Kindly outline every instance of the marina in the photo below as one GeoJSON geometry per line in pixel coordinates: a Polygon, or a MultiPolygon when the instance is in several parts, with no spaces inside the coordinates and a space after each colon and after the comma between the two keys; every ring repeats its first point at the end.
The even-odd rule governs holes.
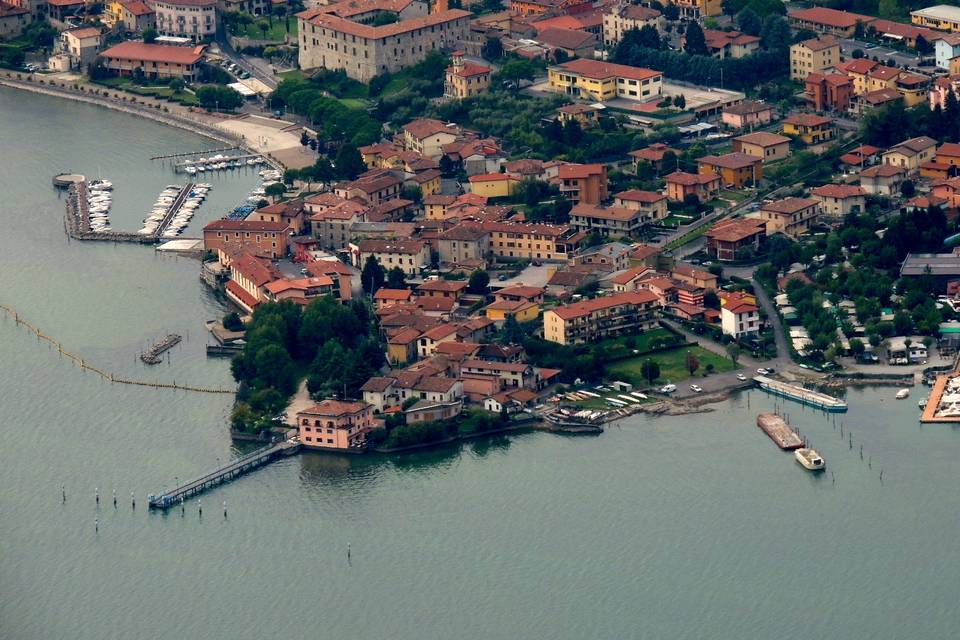
{"type": "Polygon", "coordinates": [[[153,365],[162,362],[162,354],[170,349],[177,344],[181,342],[182,336],[175,334],[170,334],[152,346],[145,352],[140,355],[140,359],[146,364],[153,365]]]}
{"type": "Polygon", "coordinates": [[[176,505],[211,488],[238,477],[267,464],[279,458],[292,455],[298,451],[301,446],[296,436],[292,438],[260,449],[232,461],[196,479],[176,487],[170,491],[157,494],[149,494],[147,499],[150,509],[166,509],[176,505]]]}
{"type": "Polygon", "coordinates": [[[775,380],[766,376],[759,375],[752,378],[761,389],[767,392],[809,406],[829,412],[846,412],[848,408],[846,402],[824,393],[811,390],[795,385],[775,380]]]}
{"type": "Polygon", "coordinates": [[[803,442],[794,430],[787,424],[785,420],[776,414],[768,413],[762,413],[757,416],[757,424],[782,450],[792,450],[797,449],[803,446],[803,442]]]}
{"type": "Polygon", "coordinates": [[[245,154],[230,156],[217,153],[208,157],[202,156],[174,163],[174,170],[192,175],[209,171],[219,171],[255,167],[265,163],[264,158],[257,154],[245,154]]]}
{"type": "Polygon", "coordinates": [[[949,374],[937,377],[929,396],[923,403],[920,423],[960,423],[960,374],[954,372],[949,374]]]}

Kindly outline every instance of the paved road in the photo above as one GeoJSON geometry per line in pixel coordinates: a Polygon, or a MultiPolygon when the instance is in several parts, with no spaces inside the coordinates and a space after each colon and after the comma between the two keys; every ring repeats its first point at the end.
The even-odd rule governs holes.
{"type": "Polygon", "coordinates": [[[240,68],[248,73],[253,77],[263,82],[272,89],[276,88],[278,81],[274,75],[272,66],[265,59],[242,55],[232,48],[227,38],[220,36],[216,43],[220,54],[229,59],[240,68]]]}

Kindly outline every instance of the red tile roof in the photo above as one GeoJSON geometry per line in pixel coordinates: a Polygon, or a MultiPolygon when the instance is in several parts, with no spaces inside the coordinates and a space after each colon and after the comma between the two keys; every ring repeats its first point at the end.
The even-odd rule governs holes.
{"type": "Polygon", "coordinates": [[[850,197],[866,196],[866,192],[860,187],[855,185],[831,184],[827,184],[822,186],[811,189],[811,194],[817,196],[844,199],[850,197]]]}
{"type": "Polygon", "coordinates": [[[354,414],[362,411],[369,406],[361,402],[346,402],[338,400],[328,399],[299,412],[300,414],[326,416],[335,416],[337,417],[354,414]]]}
{"type": "Polygon", "coordinates": [[[755,132],[736,137],[734,140],[744,143],[766,147],[790,143],[791,139],[787,137],[772,133],[766,132],[755,132]]]}
{"type": "Polygon", "coordinates": [[[767,211],[780,214],[793,214],[808,208],[818,206],[818,201],[813,199],[790,197],[765,204],[761,207],[761,211],[767,211]]]}
{"type": "Polygon", "coordinates": [[[792,115],[785,119],[783,123],[807,127],[817,127],[830,124],[832,123],[832,119],[827,117],[813,114],[806,114],[802,113],[792,115]]]}
{"type": "Polygon", "coordinates": [[[743,153],[736,152],[725,154],[720,156],[708,155],[697,159],[698,163],[710,166],[731,169],[738,169],[750,167],[762,162],[762,158],[743,153]]]}
{"type": "Polygon", "coordinates": [[[560,179],[579,179],[586,178],[590,176],[602,174],[605,170],[605,165],[601,164],[587,164],[567,163],[560,166],[558,170],[558,175],[560,179]]]}
{"type": "Polygon", "coordinates": [[[643,290],[634,292],[627,292],[593,299],[555,308],[551,311],[564,320],[569,320],[590,315],[595,312],[617,306],[629,304],[639,305],[652,303],[659,300],[658,296],[649,290],[643,290]]]}
{"type": "Polygon", "coordinates": [[[858,21],[865,25],[867,25],[875,19],[869,16],[832,9],[824,7],[815,7],[789,13],[788,16],[791,19],[815,23],[831,27],[840,28],[846,28],[855,27],[858,21]]]}
{"type": "Polygon", "coordinates": [[[126,41],[112,47],[102,52],[102,56],[107,58],[136,61],[155,62],[190,65],[195,64],[201,60],[204,46],[189,47],[148,44],[142,42],[126,41]]]}
{"type": "Polygon", "coordinates": [[[614,77],[620,77],[637,80],[645,80],[662,76],[662,72],[644,68],[584,59],[578,59],[558,65],[564,71],[595,79],[604,79],[614,77]]]}
{"type": "Polygon", "coordinates": [[[289,225],[282,222],[235,220],[222,219],[213,221],[204,226],[204,231],[238,231],[261,232],[283,232],[287,230],[289,225]]]}
{"type": "Polygon", "coordinates": [[[229,280],[226,285],[227,292],[229,292],[249,308],[252,309],[258,305],[259,301],[245,290],[235,281],[229,280]]]}
{"type": "Polygon", "coordinates": [[[321,13],[325,8],[319,10],[315,9],[304,11],[296,15],[315,25],[340,33],[370,40],[380,40],[466,18],[472,15],[469,11],[457,9],[451,9],[435,12],[424,16],[401,21],[391,24],[380,26],[374,26],[357,23],[345,18],[327,13],[321,13]]]}

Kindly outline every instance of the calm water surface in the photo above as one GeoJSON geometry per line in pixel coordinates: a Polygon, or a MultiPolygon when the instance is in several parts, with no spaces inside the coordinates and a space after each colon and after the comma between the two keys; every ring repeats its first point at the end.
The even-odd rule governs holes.
{"type": "MultiPolygon", "coordinates": [[[[825,456],[830,470],[817,477],[805,472],[755,427],[755,413],[772,408],[774,400],[757,392],[741,395],[705,414],[671,418],[633,417],[598,437],[574,438],[535,433],[453,447],[403,458],[304,455],[285,460],[203,496],[204,516],[190,503],[186,515],[147,513],[143,497],[235,454],[226,433],[230,399],[110,385],[78,369],[5,318],[0,330],[0,639],[347,637],[360,638],[944,638],[956,636],[958,552],[957,429],[918,426],[916,398],[895,403],[892,389],[849,392],[850,414],[831,418],[787,404],[791,419],[825,456]],[[840,420],[854,435],[852,450],[839,433],[840,420]],[[60,483],[67,485],[68,502],[60,504],[60,483]]],[[[148,158],[159,153],[210,147],[191,135],[97,108],[0,89],[0,145],[5,159],[0,177],[0,302],[13,306],[70,349],[103,367],[128,376],[220,386],[230,383],[227,361],[205,359],[202,323],[225,309],[197,280],[197,263],[142,247],[68,243],[62,229],[62,202],[48,184],[53,173],[66,169],[110,178],[116,185],[114,227],[133,229],[173,173],[148,158]],[[135,359],[139,349],[167,330],[190,336],[164,364],[150,369],[135,359]]],[[[256,181],[253,173],[222,176],[191,231],[241,200],[256,181]]]]}

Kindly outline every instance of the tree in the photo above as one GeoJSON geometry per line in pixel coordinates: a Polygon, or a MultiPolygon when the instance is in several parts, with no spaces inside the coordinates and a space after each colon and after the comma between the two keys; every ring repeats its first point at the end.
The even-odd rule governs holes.
{"type": "Polygon", "coordinates": [[[900,186],[900,191],[902,196],[906,198],[911,198],[915,193],[915,186],[912,180],[904,180],[900,186]]]}
{"type": "Polygon", "coordinates": [[[922,35],[918,35],[916,38],[915,48],[920,55],[928,55],[933,52],[933,47],[922,35]]]}
{"type": "Polygon", "coordinates": [[[384,26],[389,24],[393,24],[399,21],[399,17],[397,13],[389,11],[381,11],[376,16],[372,24],[374,26],[384,26]]]}
{"type": "Polygon", "coordinates": [[[897,0],[879,0],[878,11],[880,17],[892,20],[896,20],[902,17],[902,13],[897,0]]]}
{"type": "Polygon", "coordinates": [[[655,361],[647,358],[641,365],[641,374],[648,383],[648,385],[653,385],[654,381],[660,376],[661,372],[659,364],[655,361]]]}
{"type": "Polygon", "coordinates": [[[503,48],[501,38],[493,37],[488,37],[483,47],[481,54],[484,59],[491,61],[497,60],[503,56],[503,48]]]}
{"type": "Polygon", "coordinates": [[[185,82],[180,78],[174,78],[170,80],[169,85],[170,88],[174,94],[180,94],[185,88],[185,82]]]}
{"type": "Polygon", "coordinates": [[[498,75],[500,79],[509,84],[515,90],[519,89],[520,84],[522,80],[532,81],[535,76],[535,69],[529,61],[521,59],[511,59],[502,66],[498,75]]]}
{"type": "Polygon", "coordinates": [[[218,110],[226,110],[230,111],[239,107],[243,104],[243,98],[238,92],[231,88],[219,85],[206,85],[201,87],[196,91],[196,95],[201,107],[208,109],[215,108],[218,110]]]}
{"type": "Polygon", "coordinates": [[[256,23],[257,28],[261,31],[263,37],[266,38],[266,33],[270,30],[271,26],[270,22],[263,19],[259,19],[256,23]]]}
{"type": "Polygon", "coordinates": [[[406,283],[406,275],[404,271],[398,267],[394,267],[387,272],[386,282],[385,287],[391,289],[403,289],[407,288],[406,283]]]}
{"type": "Polygon", "coordinates": [[[385,277],[384,271],[375,256],[371,255],[367,259],[364,265],[361,276],[362,286],[365,293],[372,296],[379,289],[383,287],[385,277]]]}
{"type": "Polygon", "coordinates": [[[680,109],[684,109],[686,105],[685,95],[679,94],[673,97],[673,105],[680,109]]]}
{"type": "Polygon", "coordinates": [[[701,55],[705,56],[709,54],[706,44],[704,34],[702,28],[695,22],[688,23],[684,38],[684,50],[687,54],[694,55],[701,55]]]}
{"type": "Polygon", "coordinates": [[[764,19],[760,36],[764,47],[769,50],[788,50],[791,43],[791,32],[787,20],[780,16],[771,14],[764,19]]]}
{"type": "Polygon", "coordinates": [[[265,195],[272,198],[274,202],[285,193],[286,187],[282,182],[278,182],[271,184],[267,185],[264,189],[265,195]]]}
{"type": "Polygon", "coordinates": [[[858,48],[853,50],[851,56],[852,54],[852,58],[857,59],[861,59],[865,57],[865,54],[863,50],[858,48]]]}
{"type": "Polygon", "coordinates": [[[149,44],[154,43],[158,37],[158,33],[156,29],[151,27],[144,30],[142,36],[143,42],[149,44]]]}
{"type": "Polygon", "coordinates": [[[477,295],[484,295],[487,293],[489,284],[489,276],[486,271],[479,269],[471,273],[468,284],[468,292],[477,295]]]}
{"type": "Polygon", "coordinates": [[[222,324],[227,331],[243,331],[243,324],[238,313],[234,312],[229,312],[223,318],[222,324]]]}
{"type": "Polygon", "coordinates": [[[865,346],[862,340],[858,338],[852,338],[849,343],[851,352],[854,356],[858,357],[862,356],[865,351],[865,346]]]}
{"type": "Polygon", "coordinates": [[[663,6],[662,11],[664,18],[669,21],[675,21],[679,19],[679,7],[673,3],[669,3],[663,6]]]}
{"type": "Polygon", "coordinates": [[[349,144],[345,144],[338,150],[334,164],[336,176],[343,179],[354,180],[359,175],[367,170],[367,168],[356,146],[349,144]]]}
{"type": "Polygon", "coordinates": [[[763,22],[759,15],[748,6],[747,6],[736,15],[736,20],[739,30],[749,35],[755,36],[759,36],[763,25],[763,22]]]}
{"type": "Polygon", "coordinates": [[[700,365],[699,359],[691,352],[687,352],[685,358],[685,366],[691,376],[699,369],[700,365]]]}
{"type": "Polygon", "coordinates": [[[522,344],[525,334],[522,328],[514,315],[507,315],[503,326],[500,331],[499,342],[507,345],[522,344]]]}
{"type": "Polygon", "coordinates": [[[416,185],[405,186],[402,194],[402,198],[417,203],[421,202],[423,199],[423,193],[421,188],[416,185]]]}
{"type": "Polygon", "coordinates": [[[726,346],[726,350],[732,362],[736,365],[741,354],[741,350],[739,346],[735,343],[731,343],[726,346]]]}

